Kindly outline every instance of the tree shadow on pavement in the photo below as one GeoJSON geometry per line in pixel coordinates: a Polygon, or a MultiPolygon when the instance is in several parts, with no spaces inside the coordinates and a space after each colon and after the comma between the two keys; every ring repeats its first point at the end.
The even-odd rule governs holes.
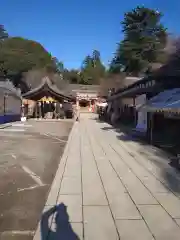
{"type": "MultiPolygon", "coordinates": [[[[179,194],[180,192],[180,172],[173,168],[169,165],[171,154],[163,149],[157,147],[149,144],[148,142],[141,137],[138,137],[135,135],[133,133],[129,128],[120,124],[116,126],[114,126],[107,124],[107,125],[100,128],[104,131],[111,131],[113,130],[116,134],[117,139],[122,141],[125,142],[132,142],[137,143],[136,145],[136,149],[137,153],[141,155],[148,164],[149,166],[150,162],[154,167],[154,170],[150,170],[155,174],[156,171],[158,171],[161,178],[163,179],[165,186],[169,191],[169,189],[175,193],[179,194]]],[[[133,153],[133,147],[134,146],[130,145],[132,147],[129,152],[133,153]]]]}
{"type": "Polygon", "coordinates": [[[71,225],[69,221],[69,216],[67,212],[67,206],[62,203],[58,205],[53,207],[47,211],[43,213],[41,220],[41,240],[81,240],[73,230],[71,225]],[[55,228],[54,226],[53,230],[51,229],[53,224],[54,224],[55,228]],[[50,221],[50,217],[51,219],[51,224],[50,221]],[[49,223],[50,225],[51,227],[49,227],[49,223]]]}
{"type": "Polygon", "coordinates": [[[126,141],[130,141],[137,142],[141,145],[147,145],[147,141],[146,143],[144,135],[139,133],[139,134],[135,132],[132,131],[132,128],[128,127],[130,126],[125,126],[118,124],[114,126],[109,125],[109,126],[102,127],[101,129],[105,131],[115,130],[113,131],[117,133],[120,134],[116,136],[119,140],[126,141]]]}

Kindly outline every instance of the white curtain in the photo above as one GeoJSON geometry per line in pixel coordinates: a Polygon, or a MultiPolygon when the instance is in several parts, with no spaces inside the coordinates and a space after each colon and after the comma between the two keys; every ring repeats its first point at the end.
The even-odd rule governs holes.
{"type": "MultiPolygon", "coordinates": [[[[147,111],[143,110],[139,110],[138,113],[138,117],[137,122],[136,129],[140,129],[145,132],[147,129],[147,111]]],[[[146,103],[146,94],[144,94],[139,96],[138,96],[135,101],[136,105],[137,106],[138,106],[142,105],[146,103]]]]}

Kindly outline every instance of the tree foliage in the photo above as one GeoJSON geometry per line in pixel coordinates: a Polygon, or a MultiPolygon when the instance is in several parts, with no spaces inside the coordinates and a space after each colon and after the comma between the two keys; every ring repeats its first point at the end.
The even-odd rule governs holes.
{"type": "Polygon", "coordinates": [[[55,71],[56,67],[52,58],[51,54],[46,51],[43,47],[42,45],[37,42],[18,37],[13,37],[15,38],[9,38],[3,41],[1,45],[2,46],[0,54],[0,62],[2,62],[7,73],[7,74],[12,75],[16,75],[21,73],[26,72],[34,68],[46,68],[50,71],[55,71]]]}
{"type": "Polygon", "coordinates": [[[100,52],[96,50],[94,50],[92,54],[92,56],[88,55],[85,58],[82,64],[81,71],[81,82],[84,84],[98,84],[100,83],[100,79],[105,75],[105,68],[101,61],[100,52]]]}
{"type": "Polygon", "coordinates": [[[147,70],[151,65],[151,63],[157,62],[161,62],[163,59],[163,51],[166,44],[166,39],[167,37],[166,30],[160,21],[162,16],[160,12],[147,8],[138,6],[138,7],[129,12],[125,13],[124,20],[122,23],[123,31],[124,35],[124,39],[119,43],[115,57],[112,62],[110,67],[111,71],[113,68],[121,70],[121,66],[124,66],[124,71],[128,74],[138,75],[143,72],[147,70]]]}
{"type": "Polygon", "coordinates": [[[54,57],[39,43],[32,40],[25,39],[21,37],[9,37],[4,27],[5,26],[0,25],[0,75],[13,79],[13,83],[17,86],[20,84],[23,88],[22,90],[23,92],[39,84],[41,79],[44,75],[51,75],[51,73],[56,74],[56,80],[60,81],[64,80],[71,83],[90,84],[96,84],[100,83],[100,79],[105,73],[105,68],[102,63],[100,56],[100,52],[96,50],[93,51],[92,56],[85,57],[80,70],[74,69],[69,70],[65,68],[63,62],[54,57]]]}
{"type": "Polygon", "coordinates": [[[69,70],[65,68],[63,72],[63,79],[69,82],[70,83],[77,84],[81,82],[80,73],[77,69],[71,69],[69,70]]]}

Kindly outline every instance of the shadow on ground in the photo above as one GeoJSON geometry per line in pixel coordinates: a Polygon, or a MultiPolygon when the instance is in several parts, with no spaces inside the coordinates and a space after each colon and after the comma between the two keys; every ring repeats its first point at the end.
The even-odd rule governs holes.
{"type": "MultiPolygon", "coordinates": [[[[139,146],[136,151],[143,157],[153,164],[154,165],[156,169],[160,169],[160,173],[162,178],[167,188],[176,193],[179,195],[180,191],[180,172],[170,166],[169,167],[170,158],[172,155],[162,149],[159,148],[155,146],[153,146],[147,143],[146,139],[142,136],[138,136],[133,132],[131,127],[129,126],[125,126],[121,124],[118,124],[113,126],[109,124],[105,121],[106,125],[100,128],[104,131],[113,131],[119,134],[116,134],[117,139],[118,139],[124,142],[133,142],[138,144],[139,146]]],[[[133,151],[129,150],[129,154],[134,157],[133,151]]],[[[99,122],[103,122],[98,119],[93,119],[99,122]]],[[[135,159],[136,161],[139,159],[135,159]]]]}
{"type": "Polygon", "coordinates": [[[53,207],[47,211],[43,213],[41,220],[41,240],[53,239],[54,240],[80,240],[80,239],[76,233],[74,232],[72,227],[69,221],[69,217],[67,211],[67,206],[62,203],[58,205],[53,207]],[[49,227],[49,220],[52,216],[52,223],[50,223],[54,226],[53,229],[49,227]]]}
{"type": "Polygon", "coordinates": [[[147,141],[146,140],[144,135],[139,133],[137,134],[136,132],[132,131],[132,126],[126,126],[122,124],[118,124],[113,126],[111,125],[104,127],[101,128],[102,130],[107,131],[113,130],[118,133],[120,134],[116,137],[120,140],[125,141],[132,141],[137,142],[141,145],[148,145],[147,141]]]}

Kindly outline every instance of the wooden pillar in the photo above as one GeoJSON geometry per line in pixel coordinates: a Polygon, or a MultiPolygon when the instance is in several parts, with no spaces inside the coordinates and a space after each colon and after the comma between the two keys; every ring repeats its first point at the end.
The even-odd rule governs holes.
{"type": "Polygon", "coordinates": [[[44,102],[41,102],[41,108],[42,118],[44,118],[44,102]]]}

